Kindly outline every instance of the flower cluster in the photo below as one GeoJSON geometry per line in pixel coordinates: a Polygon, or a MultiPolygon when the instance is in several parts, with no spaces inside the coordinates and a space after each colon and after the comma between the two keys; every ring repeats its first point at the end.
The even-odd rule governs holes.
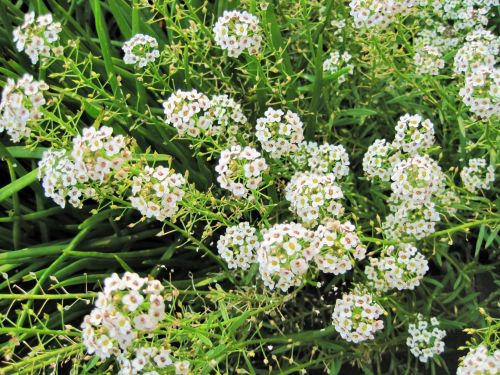
{"type": "Polygon", "coordinates": [[[477,347],[470,350],[465,357],[462,364],[457,368],[457,375],[474,375],[478,374],[485,375],[495,375],[500,373],[500,349],[496,349],[493,353],[490,354],[486,345],[482,344],[477,347]]]}
{"type": "Polygon", "coordinates": [[[50,56],[51,51],[56,55],[62,54],[62,47],[57,47],[53,44],[59,40],[59,33],[62,31],[60,22],[54,22],[51,13],[36,17],[34,12],[25,13],[24,21],[22,25],[13,30],[13,39],[19,52],[24,51],[29,57],[32,63],[36,64],[41,56],[46,57],[50,56]]]}
{"type": "Polygon", "coordinates": [[[446,335],[445,331],[438,328],[439,322],[435,317],[432,317],[429,322],[425,320],[421,314],[417,314],[417,320],[416,324],[409,324],[408,330],[409,336],[407,339],[407,344],[412,354],[424,363],[436,355],[438,355],[444,351],[444,344],[443,339],[446,335]]]}
{"type": "Polygon", "coordinates": [[[291,153],[291,158],[297,169],[304,172],[308,171],[316,173],[330,173],[334,174],[337,180],[341,179],[349,174],[349,164],[350,166],[349,156],[345,149],[342,145],[333,145],[326,143],[319,145],[315,142],[301,142],[298,151],[292,154],[291,153]]]}
{"type": "Polygon", "coordinates": [[[224,235],[220,237],[217,243],[217,248],[222,258],[227,262],[230,269],[240,268],[246,271],[257,259],[256,254],[259,247],[259,243],[255,228],[251,227],[248,222],[242,222],[235,226],[228,227],[224,235]]]}
{"type": "Polygon", "coordinates": [[[420,75],[428,74],[433,75],[438,75],[440,70],[444,68],[445,64],[442,51],[434,45],[422,45],[417,48],[414,58],[414,63],[416,67],[416,73],[420,75]]]}
{"type": "Polygon", "coordinates": [[[375,302],[370,294],[349,293],[342,296],[342,299],[337,299],[332,316],[335,329],[341,336],[345,340],[356,343],[374,339],[374,334],[384,327],[383,321],[378,319],[384,312],[381,306],[375,302]]]}
{"type": "Polygon", "coordinates": [[[23,138],[29,137],[31,130],[30,124],[38,120],[42,117],[41,107],[46,103],[43,92],[49,89],[47,84],[43,81],[35,81],[32,75],[26,74],[16,82],[9,77],[2,93],[0,105],[0,132],[5,131],[10,137],[12,141],[17,143],[23,138]]]}
{"type": "MultiPolygon", "coordinates": [[[[445,64],[444,56],[452,50],[461,42],[461,38],[457,36],[455,31],[445,24],[437,23],[437,25],[433,25],[433,27],[422,30],[414,40],[414,48],[416,52],[414,56],[414,63],[416,66],[416,73],[422,75],[424,74],[437,75],[442,68],[444,68],[445,64]]],[[[426,21],[429,21],[426,15],[426,21]]]]}
{"type": "Polygon", "coordinates": [[[486,160],[481,158],[476,158],[474,159],[470,159],[467,167],[464,167],[460,173],[461,178],[465,189],[472,193],[476,193],[477,191],[481,189],[485,190],[490,189],[490,185],[495,179],[495,173],[494,166],[491,165],[487,166],[486,160]]]}
{"type": "Polygon", "coordinates": [[[237,134],[242,131],[242,126],[246,124],[248,120],[244,113],[241,105],[227,95],[224,94],[220,95],[216,95],[210,98],[209,106],[203,119],[201,119],[201,128],[206,129],[205,134],[212,136],[222,136],[227,138],[230,142],[235,139],[237,134]]]}
{"type": "Polygon", "coordinates": [[[491,69],[495,67],[496,57],[499,51],[499,38],[487,30],[479,29],[469,33],[466,37],[466,41],[463,45],[457,52],[454,59],[454,70],[457,75],[461,73],[466,74],[475,71],[483,67],[491,68],[491,69]]]}
{"type": "Polygon", "coordinates": [[[186,133],[193,137],[198,137],[202,131],[205,131],[209,128],[210,124],[206,119],[205,113],[208,109],[210,105],[210,101],[207,96],[194,90],[188,91],[176,90],[163,104],[164,111],[166,118],[166,123],[174,126],[180,135],[184,135],[186,133]]]}
{"type": "Polygon", "coordinates": [[[86,315],[82,324],[82,338],[84,346],[89,354],[95,353],[99,358],[104,359],[114,356],[119,356],[122,352],[126,352],[131,345],[144,334],[153,331],[166,316],[164,299],[161,294],[164,288],[158,280],[150,280],[133,273],[127,272],[120,278],[116,273],[105,279],[103,292],[98,293],[94,308],[89,315],[86,315]]]}
{"type": "Polygon", "coordinates": [[[123,165],[130,160],[132,153],[128,146],[132,140],[122,135],[112,136],[113,129],[107,126],[103,126],[98,130],[92,127],[83,129],[82,135],[76,136],[73,140],[73,147],[71,153],[72,158],[78,166],[83,166],[84,170],[82,170],[90,180],[102,182],[110,180],[110,173],[120,171],[120,174],[115,173],[113,178],[121,178],[125,177],[126,172],[122,170],[123,165]]]}
{"type": "Polygon", "coordinates": [[[311,172],[296,172],[292,177],[285,190],[285,197],[290,203],[290,210],[298,216],[306,226],[314,226],[321,222],[327,218],[338,217],[342,215],[344,211],[343,205],[338,201],[344,197],[343,193],[340,187],[335,183],[336,179],[334,174],[319,174],[311,172]]]}
{"type": "Polygon", "coordinates": [[[429,119],[424,119],[419,115],[404,114],[399,120],[395,128],[396,132],[395,137],[392,145],[406,153],[412,154],[426,150],[432,146],[434,142],[434,126],[429,119]]]}
{"type": "Polygon", "coordinates": [[[88,184],[89,179],[84,170],[83,165],[76,165],[71,159],[66,150],[53,150],[51,149],[44,152],[38,166],[39,166],[38,177],[42,182],[42,187],[44,188],[45,196],[53,199],[55,203],[64,208],[66,204],[66,197],[71,205],[77,208],[81,208],[83,199],[92,199],[97,198],[96,190],[88,184]]]}
{"type": "Polygon", "coordinates": [[[389,181],[391,177],[394,165],[400,161],[399,154],[395,150],[392,144],[384,139],[377,139],[367,150],[363,158],[363,169],[368,178],[372,180],[377,178],[383,181],[389,181]]]}
{"type": "Polygon", "coordinates": [[[124,353],[116,357],[120,367],[119,375],[129,375],[141,374],[158,375],[157,369],[162,369],[167,368],[167,366],[175,365],[172,360],[170,350],[153,346],[139,346],[141,347],[135,348],[125,355],[124,353]]]}
{"type": "Polygon", "coordinates": [[[350,8],[350,13],[354,20],[354,26],[358,28],[371,28],[375,27],[386,28],[392,21],[396,15],[408,13],[419,1],[415,0],[351,0],[349,4],[350,8]]]}
{"type": "Polygon", "coordinates": [[[216,95],[209,99],[207,96],[194,90],[188,91],[176,90],[163,104],[167,124],[173,125],[181,136],[186,135],[195,138],[202,136],[219,137],[223,138],[230,143],[236,139],[237,133],[241,130],[241,126],[247,123],[247,119],[243,112],[241,105],[226,95],[216,95]]]}
{"type": "Polygon", "coordinates": [[[256,137],[260,142],[263,149],[269,153],[272,158],[276,159],[294,152],[298,150],[298,145],[303,139],[303,124],[298,115],[290,111],[284,112],[281,110],[276,110],[272,108],[268,108],[265,113],[265,117],[258,118],[256,128],[256,137]]]}
{"type": "Polygon", "coordinates": [[[435,208],[435,201],[444,194],[445,186],[445,175],[435,160],[425,154],[434,142],[434,128],[432,123],[418,115],[405,114],[400,118],[396,127],[396,133],[394,141],[390,143],[383,139],[376,140],[368,149],[363,160],[363,168],[370,179],[377,177],[383,182],[391,181],[390,185],[392,192],[390,197],[392,214],[388,215],[382,226],[387,237],[395,239],[407,237],[418,239],[423,238],[434,231],[435,225],[441,218],[435,208]]]}
{"type": "Polygon", "coordinates": [[[489,31],[481,29],[478,29],[473,31],[466,36],[466,41],[456,54],[454,62],[454,69],[456,74],[464,74],[463,79],[463,87],[458,91],[465,105],[469,106],[473,113],[483,119],[487,119],[500,114],[500,70],[495,66],[499,50],[499,38],[489,31]]]}
{"type": "Polygon", "coordinates": [[[227,49],[229,57],[238,57],[246,49],[250,55],[256,55],[260,51],[262,40],[262,31],[259,25],[259,20],[256,16],[244,11],[225,11],[221,17],[219,17],[213,29],[215,41],[222,49],[227,49]]]}
{"type": "Polygon", "coordinates": [[[183,176],[166,167],[160,166],[155,167],[145,166],[138,175],[133,177],[130,200],[133,207],[140,211],[142,215],[148,218],[153,218],[162,221],[175,215],[179,209],[178,205],[185,193],[182,187],[186,182],[183,176]]]}
{"type": "Polygon", "coordinates": [[[104,190],[109,190],[113,193],[114,185],[128,175],[124,166],[131,159],[130,139],[120,135],[112,137],[112,128],[104,126],[98,130],[91,128],[84,129],[82,134],[73,139],[72,149],[69,153],[65,150],[49,150],[44,153],[40,162],[38,178],[43,180],[42,183],[46,196],[51,198],[64,209],[67,197],[70,204],[81,209],[83,199],[98,199],[99,197],[95,188],[102,186],[104,190]]]}
{"type": "MultiPolygon", "coordinates": [[[[331,73],[335,73],[339,70],[344,68],[348,68],[348,74],[353,74],[354,65],[351,63],[349,63],[352,58],[352,55],[346,51],[341,54],[339,51],[332,51],[329,55],[327,59],[323,63],[323,71],[331,73]]],[[[346,81],[346,76],[347,75],[343,74],[338,77],[338,83],[340,84],[346,81]]]]}
{"type": "Polygon", "coordinates": [[[323,225],[318,226],[316,230],[311,244],[310,251],[304,252],[304,256],[307,261],[313,259],[319,270],[325,273],[332,273],[336,275],[343,274],[352,269],[354,260],[361,260],[365,258],[366,250],[355,231],[355,227],[349,222],[341,223],[338,221],[329,220],[323,225]]]}
{"type": "Polygon", "coordinates": [[[401,201],[412,202],[416,204],[429,202],[434,195],[443,191],[444,180],[445,176],[437,162],[427,155],[416,155],[407,159],[402,160],[393,167],[391,188],[393,194],[393,198],[401,201]]]}
{"type": "Polygon", "coordinates": [[[498,5],[498,1],[496,0],[432,0],[432,5],[437,14],[440,14],[443,20],[448,20],[453,22],[453,26],[456,31],[471,29],[487,25],[488,21],[487,15],[494,6],[498,5]]]}
{"type": "Polygon", "coordinates": [[[390,206],[392,213],[388,215],[382,225],[385,234],[388,238],[395,239],[399,239],[406,238],[419,240],[424,238],[435,231],[435,226],[440,220],[440,216],[435,207],[434,202],[427,202],[422,204],[418,204],[403,201],[390,206]]]}
{"type": "Polygon", "coordinates": [[[269,228],[262,231],[262,240],[257,252],[257,258],[259,265],[260,274],[266,286],[272,290],[276,287],[285,292],[292,287],[301,285],[309,268],[309,264],[306,259],[306,255],[313,239],[313,232],[294,222],[287,224],[277,224],[269,228]]]}
{"type": "Polygon", "coordinates": [[[265,160],[257,150],[249,146],[243,147],[239,145],[235,145],[230,148],[222,151],[218,164],[215,169],[218,174],[217,181],[220,183],[221,187],[230,191],[237,197],[247,197],[249,190],[256,190],[262,184],[262,175],[268,171],[268,166],[265,160]]]}
{"type": "Polygon", "coordinates": [[[139,68],[143,68],[150,63],[155,61],[160,55],[158,48],[158,43],[155,38],[148,35],[140,34],[135,34],[132,38],[125,42],[122,48],[124,52],[124,60],[125,64],[135,65],[139,68]]]}
{"type": "Polygon", "coordinates": [[[500,114],[500,69],[483,66],[465,76],[464,86],[460,89],[459,94],[462,98],[464,104],[468,106],[472,112],[481,118],[486,120],[492,117],[498,117],[500,114]]]}
{"type": "Polygon", "coordinates": [[[376,290],[384,292],[391,289],[403,290],[408,289],[412,290],[419,285],[421,280],[428,270],[428,262],[424,256],[419,252],[415,246],[407,243],[402,243],[397,246],[389,246],[380,258],[371,257],[369,266],[365,267],[365,273],[370,282],[376,290]]]}

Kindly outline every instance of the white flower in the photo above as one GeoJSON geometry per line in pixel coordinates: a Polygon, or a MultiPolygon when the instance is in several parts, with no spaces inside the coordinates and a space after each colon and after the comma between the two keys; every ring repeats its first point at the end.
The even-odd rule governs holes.
{"type": "Polygon", "coordinates": [[[492,348],[489,352],[486,345],[484,343],[475,348],[471,348],[463,360],[462,364],[457,368],[457,375],[474,375],[478,374],[485,375],[497,375],[500,371],[500,349],[492,348]]]}
{"type": "Polygon", "coordinates": [[[339,84],[340,84],[346,81],[346,75],[348,74],[353,75],[354,64],[348,62],[352,59],[352,55],[347,52],[342,53],[342,54],[338,51],[332,51],[329,55],[327,59],[323,63],[323,71],[330,73],[335,73],[339,70],[344,68],[348,68],[348,71],[337,78],[339,84]]]}
{"type": "Polygon", "coordinates": [[[440,193],[444,190],[444,174],[436,161],[435,161],[427,155],[415,155],[407,159],[402,160],[394,165],[391,176],[391,187],[393,194],[393,198],[402,201],[406,201],[418,204],[429,202],[433,195],[440,193]]]}
{"type": "Polygon", "coordinates": [[[186,182],[183,176],[171,170],[167,170],[161,166],[154,168],[147,166],[137,175],[133,177],[133,184],[132,195],[130,199],[132,205],[135,209],[139,210],[141,214],[148,218],[154,218],[160,221],[173,217],[179,211],[179,204],[186,192],[182,189],[186,182]]]}
{"type": "Polygon", "coordinates": [[[393,166],[400,160],[399,155],[392,144],[383,139],[377,139],[368,149],[363,158],[363,170],[369,179],[373,179],[378,178],[383,181],[389,181],[393,171],[393,166]]]}
{"type": "Polygon", "coordinates": [[[287,224],[277,224],[268,229],[261,230],[263,239],[257,251],[257,257],[260,273],[265,285],[271,289],[278,288],[285,292],[290,288],[294,286],[299,286],[304,280],[304,275],[309,266],[305,256],[313,238],[313,232],[309,231],[299,224],[293,223],[287,224]]]}
{"type": "Polygon", "coordinates": [[[131,64],[135,65],[139,68],[143,68],[150,63],[155,61],[160,55],[158,48],[158,43],[155,38],[148,35],[140,34],[135,34],[132,38],[125,42],[122,48],[125,54],[123,59],[126,64],[131,64]]]}
{"type": "Polygon", "coordinates": [[[360,260],[364,259],[366,250],[355,231],[355,227],[349,222],[341,223],[338,221],[328,220],[324,225],[320,225],[314,233],[314,237],[311,243],[311,252],[304,255],[307,260],[313,259],[319,270],[326,273],[332,273],[336,275],[343,274],[352,268],[355,259],[360,260]]]}
{"type": "Polygon", "coordinates": [[[30,58],[32,63],[36,64],[41,56],[46,57],[50,56],[51,50],[61,48],[54,43],[60,39],[58,34],[62,31],[60,22],[54,22],[51,14],[42,15],[37,18],[35,23],[35,15],[33,11],[25,15],[25,19],[23,24],[13,30],[13,40],[18,51],[24,51],[30,58]]]}
{"type": "Polygon", "coordinates": [[[477,193],[478,190],[489,190],[492,182],[495,181],[495,171],[492,165],[487,166],[486,160],[481,158],[477,158],[473,159],[470,159],[467,167],[464,167],[460,173],[461,178],[465,189],[472,193],[477,193]]]}
{"type": "Polygon", "coordinates": [[[48,90],[48,85],[43,81],[35,81],[32,75],[25,74],[16,82],[9,77],[2,93],[2,97],[0,103],[0,132],[5,131],[15,143],[20,142],[24,138],[28,138],[31,132],[31,128],[43,115],[42,108],[45,103],[44,91],[48,90]]]}
{"type": "MultiPolygon", "coordinates": [[[[94,353],[102,359],[108,358],[112,355],[117,355],[123,372],[131,368],[139,371],[147,365],[152,356],[156,355],[157,348],[140,348],[135,351],[135,359],[131,360],[125,354],[129,349],[134,348],[143,334],[153,331],[165,316],[165,306],[162,297],[150,291],[152,285],[157,285],[158,280],[149,280],[133,273],[127,272],[121,277],[115,274],[105,280],[103,292],[98,294],[94,310],[84,318],[82,325],[82,337],[83,343],[90,354],[94,353]],[[152,305],[156,311],[164,312],[159,319],[148,315],[152,305]]],[[[169,364],[168,351],[161,351],[155,362],[169,364]]]]}
{"type": "Polygon", "coordinates": [[[444,350],[444,344],[443,339],[446,335],[446,332],[437,328],[439,323],[436,318],[432,318],[430,322],[424,320],[422,314],[417,314],[417,322],[414,324],[409,324],[408,329],[409,336],[407,339],[407,345],[409,346],[411,353],[423,363],[427,362],[431,358],[442,353],[444,350]]]}
{"type": "Polygon", "coordinates": [[[365,273],[373,286],[380,291],[386,291],[394,288],[398,290],[413,289],[418,286],[429,268],[427,259],[412,245],[407,243],[402,243],[397,246],[390,246],[385,249],[380,258],[370,257],[370,265],[365,267],[365,273]]]}
{"type": "Polygon", "coordinates": [[[340,333],[341,337],[346,340],[356,343],[374,339],[374,335],[377,331],[382,329],[384,325],[382,320],[377,319],[384,312],[380,305],[373,301],[371,294],[360,294],[354,293],[344,294],[341,299],[337,299],[332,316],[334,326],[336,331],[340,333]]]}
{"type": "Polygon", "coordinates": [[[239,145],[234,145],[229,149],[223,150],[215,170],[219,175],[217,179],[222,188],[226,189],[232,192],[234,196],[246,198],[250,190],[256,190],[263,180],[263,176],[269,169],[265,160],[257,150],[248,146],[243,147],[239,145]]]}
{"type": "Polygon", "coordinates": [[[298,145],[303,139],[303,124],[298,115],[290,111],[284,112],[281,110],[276,110],[272,108],[268,108],[265,113],[265,117],[257,118],[256,135],[264,150],[268,152],[272,158],[277,159],[283,156],[288,155],[298,150],[298,145]]]}
{"type": "Polygon", "coordinates": [[[290,210],[298,216],[306,226],[314,226],[328,218],[333,218],[341,216],[344,211],[343,205],[338,201],[344,197],[341,189],[335,182],[335,177],[332,173],[326,174],[320,174],[308,172],[297,172],[291,179],[287,185],[285,191],[285,197],[290,203],[290,210]]]}
{"type": "Polygon", "coordinates": [[[259,247],[259,242],[257,237],[255,228],[251,227],[248,222],[243,222],[235,226],[228,227],[224,235],[220,237],[217,243],[217,248],[222,258],[227,262],[230,269],[236,268],[240,268],[244,270],[248,269],[252,264],[256,262],[256,254],[259,247]]]}
{"type": "Polygon", "coordinates": [[[262,31],[259,25],[259,21],[256,16],[244,11],[234,11],[224,11],[223,15],[219,17],[213,28],[214,37],[216,44],[222,48],[227,50],[230,57],[238,57],[243,51],[247,50],[250,55],[255,55],[261,50],[262,36],[262,31]]]}
{"type": "Polygon", "coordinates": [[[406,153],[413,154],[429,149],[434,143],[434,126],[430,120],[426,119],[425,120],[419,115],[414,115],[406,114],[399,119],[395,129],[396,133],[393,143],[393,147],[406,153]]]}
{"type": "Polygon", "coordinates": [[[342,145],[333,145],[326,143],[319,145],[314,142],[300,142],[298,151],[290,155],[296,169],[303,172],[328,173],[333,173],[338,181],[349,174],[349,156],[342,145]]]}

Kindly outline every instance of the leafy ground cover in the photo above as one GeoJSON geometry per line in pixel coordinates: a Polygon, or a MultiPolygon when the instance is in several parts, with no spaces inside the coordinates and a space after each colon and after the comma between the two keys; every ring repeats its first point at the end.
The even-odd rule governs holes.
{"type": "Polygon", "coordinates": [[[500,369],[498,305],[499,200],[495,178],[499,132],[500,97],[498,0],[402,1],[398,0],[306,1],[47,0],[15,1],[0,0],[0,145],[2,184],[0,191],[0,297],[1,373],[146,374],[270,373],[391,374],[496,374],[500,369]]]}

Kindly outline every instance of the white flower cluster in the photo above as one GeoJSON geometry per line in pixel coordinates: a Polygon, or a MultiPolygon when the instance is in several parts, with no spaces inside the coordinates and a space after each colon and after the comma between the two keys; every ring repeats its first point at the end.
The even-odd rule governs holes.
{"type": "Polygon", "coordinates": [[[227,262],[230,269],[240,268],[246,271],[257,259],[256,254],[259,247],[259,243],[255,228],[251,227],[248,222],[242,222],[235,226],[228,227],[224,235],[221,236],[217,243],[217,249],[222,258],[227,262]]]}
{"type": "Polygon", "coordinates": [[[385,28],[392,22],[396,15],[408,13],[420,1],[416,0],[351,0],[349,4],[350,8],[350,13],[354,20],[354,26],[358,28],[371,28],[376,27],[385,28]]]}
{"type": "MultiPolygon", "coordinates": [[[[335,73],[339,70],[345,68],[349,69],[347,73],[353,75],[354,64],[348,62],[352,59],[352,55],[346,51],[341,54],[339,51],[332,51],[329,55],[327,59],[323,63],[323,71],[331,73],[335,73]]],[[[340,84],[346,81],[346,74],[342,74],[342,75],[338,77],[338,83],[340,84]]]]}
{"type": "Polygon", "coordinates": [[[292,154],[291,153],[291,158],[298,170],[303,172],[308,171],[316,173],[330,173],[334,174],[337,180],[341,179],[349,174],[349,167],[350,163],[348,153],[342,145],[333,145],[326,143],[319,145],[315,142],[301,142],[298,151],[292,154]]]}
{"type": "Polygon", "coordinates": [[[319,174],[311,172],[297,172],[292,177],[285,189],[285,197],[290,203],[290,210],[296,214],[306,226],[310,227],[315,226],[325,219],[338,217],[342,215],[344,211],[343,205],[338,201],[344,197],[342,190],[336,183],[335,175],[331,173],[327,174],[319,174]]]}
{"type": "Polygon", "coordinates": [[[460,89],[459,94],[462,98],[464,104],[468,106],[472,112],[481,118],[486,120],[492,117],[498,117],[500,114],[500,69],[496,68],[493,69],[483,66],[475,71],[465,76],[465,81],[464,86],[460,89]]]}
{"type": "Polygon", "coordinates": [[[155,370],[164,369],[161,373],[162,375],[166,371],[171,374],[173,370],[176,375],[188,375],[190,365],[189,361],[173,361],[172,358],[171,350],[163,348],[159,348],[154,346],[141,346],[132,350],[131,349],[127,355],[121,354],[116,358],[121,368],[117,375],[133,375],[137,374],[148,375],[160,375],[160,373],[155,370]]]}
{"type": "Polygon", "coordinates": [[[419,155],[417,154],[407,159],[402,160],[393,167],[391,188],[393,194],[393,198],[402,201],[411,202],[416,204],[420,204],[429,202],[433,196],[443,191],[445,178],[444,174],[436,161],[431,158],[427,155],[419,155]]]}
{"type": "Polygon", "coordinates": [[[436,211],[434,202],[428,202],[421,204],[416,204],[412,202],[408,202],[402,201],[395,205],[390,206],[392,213],[388,215],[382,225],[385,235],[389,238],[398,240],[406,237],[413,238],[417,240],[424,238],[435,231],[435,226],[440,220],[440,214],[436,211]]]}
{"type": "Polygon", "coordinates": [[[393,144],[395,147],[400,149],[404,152],[411,154],[426,150],[434,144],[434,124],[428,119],[423,120],[422,116],[406,114],[401,116],[395,128],[396,132],[395,138],[393,144]]]}
{"type": "Polygon", "coordinates": [[[325,273],[332,273],[336,275],[343,274],[352,269],[354,261],[354,259],[361,260],[365,258],[366,251],[366,247],[362,245],[353,225],[348,221],[344,223],[337,221],[330,220],[316,229],[311,245],[310,250],[304,252],[304,256],[307,261],[313,259],[319,270],[325,273]]]}
{"type": "Polygon", "coordinates": [[[123,59],[126,64],[137,65],[138,68],[142,68],[156,60],[160,55],[158,48],[158,43],[155,38],[144,34],[135,34],[132,38],[125,42],[122,48],[125,54],[123,59]]]}
{"type": "Polygon", "coordinates": [[[205,95],[194,90],[188,91],[177,90],[163,103],[164,111],[166,118],[166,123],[174,126],[180,135],[188,135],[195,138],[205,135],[214,137],[221,136],[233,141],[241,126],[245,124],[248,120],[244,114],[241,105],[226,95],[218,95],[214,96],[210,99],[205,95]]]}
{"type": "Polygon", "coordinates": [[[442,196],[444,192],[445,175],[435,160],[431,158],[426,154],[419,154],[428,150],[434,142],[434,128],[432,123],[418,115],[406,114],[400,118],[396,127],[396,135],[393,142],[389,143],[384,139],[376,140],[368,149],[363,160],[363,168],[369,179],[377,177],[384,182],[391,181],[390,187],[392,191],[390,208],[393,214],[388,215],[383,225],[385,235],[390,238],[399,239],[407,236],[419,239],[423,238],[434,231],[435,225],[441,218],[435,208],[435,200],[442,196]]]}
{"type": "Polygon", "coordinates": [[[389,181],[391,177],[394,165],[400,161],[399,154],[395,150],[393,145],[384,139],[377,139],[368,149],[363,158],[363,169],[369,180],[378,178],[382,181],[389,181]]]}
{"type": "Polygon", "coordinates": [[[262,31],[259,25],[259,20],[256,16],[244,11],[224,11],[223,15],[219,17],[213,29],[215,41],[222,49],[227,49],[229,57],[238,57],[246,49],[250,55],[254,55],[258,54],[261,48],[262,38],[262,31]]]}
{"type": "Polygon", "coordinates": [[[495,67],[498,56],[499,50],[500,39],[489,31],[481,29],[469,33],[466,37],[466,41],[455,56],[454,69],[456,74],[464,73],[464,86],[460,89],[459,94],[462,98],[463,102],[470,108],[472,112],[481,118],[484,119],[500,115],[500,69],[495,67]]]}
{"type": "Polygon", "coordinates": [[[385,250],[380,258],[370,257],[370,265],[365,267],[365,273],[370,282],[376,290],[384,292],[394,288],[401,291],[407,289],[412,290],[419,285],[421,280],[429,269],[427,259],[419,252],[415,246],[407,243],[402,243],[397,246],[390,246],[385,250]]]}
{"type": "Polygon", "coordinates": [[[488,17],[487,15],[493,7],[498,6],[498,0],[432,0],[432,4],[435,10],[443,19],[452,21],[454,29],[458,31],[468,29],[474,29],[474,28],[487,25],[488,21],[488,17]]]}
{"type": "Polygon", "coordinates": [[[409,324],[408,332],[410,336],[407,339],[407,344],[412,354],[419,359],[423,363],[427,362],[431,358],[442,353],[444,350],[444,344],[443,339],[446,335],[445,331],[438,328],[439,322],[435,317],[432,317],[429,322],[425,320],[421,314],[417,314],[417,320],[416,324],[409,324]]]}
{"type": "Polygon", "coordinates": [[[186,133],[193,137],[198,137],[201,133],[202,130],[207,130],[209,127],[209,123],[205,119],[205,111],[209,108],[210,104],[209,98],[205,95],[195,90],[187,91],[177,90],[163,103],[164,111],[166,118],[166,123],[174,126],[180,135],[184,135],[186,133]]]}
{"type": "Polygon", "coordinates": [[[378,319],[384,312],[381,306],[375,302],[370,294],[349,293],[342,296],[342,299],[337,299],[332,316],[335,330],[340,333],[341,337],[346,340],[355,343],[359,343],[363,341],[374,339],[374,334],[379,330],[383,329],[384,325],[383,321],[378,319]]]}
{"type": "Polygon", "coordinates": [[[35,81],[32,75],[26,74],[16,82],[9,77],[2,93],[0,105],[0,132],[5,131],[10,137],[13,142],[17,143],[23,138],[28,138],[31,132],[30,123],[39,120],[43,115],[40,109],[46,102],[43,92],[49,89],[47,84],[43,81],[35,81]]]}
{"type": "Polygon", "coordinates": [[[71,153],[64,150],[49,150],[44,153],[39,164],[38,178],[43,180],[42,184],[46,196],[51,198],[64,209],[67,197],[70,204],[77,208],[81,208],[83,199],[98,199],[95,187],[101,185],[105,189],[113,189],[113,184],[107,183],[113,179],[120,180],[127,176],[122,166],[131,159],[131,152],[129,148],[130,139],[120,135],[112,137],[112,128],[104,126],[98,130],[91,128],[84,129],[82,135],[74,138],[71,153]]]}
{"type": "Polygon", "coordinates": [[[51,149],[44,152],[38,165],[39,169],[38,174],[38,178],[42,180],[45,196],[53,199],[55,203],[64,208],[66,204],[66,197],[72,206],[80,209],[83,205],[82,200],[97,198],[96,190],[90,186],[88,177],[84,172],[83,166],[75,164],[69,156],[66,150],[53,150],[51,149]]]}
{"type": "Polygon", "coordinates": [[[105,279],[103,292],[98,293],[94,308],[89,315],[86,315],[82,324],[82,339],[88,353],[95,354],[102,359],[117,356],[124,352],[138,339],[144,334],[153,331],[165,317],[165,302],[161,294],[164,288],[158,280],[149,280],[134,273],[126,272],[121,278],[115,273],[105,279]]]}
{"type": "Polygon", "coordinates": [[[495,170],[493,165],[487,166],[486,160],[481,158],[476,158],[474,159],[470,159],[467,167],[464,167],[460,173],[461,178],[465,189],[472,193],[475,193],[479,190],[486,190],[490,189],[490,185],[495,179],[495,170]]]}
{"type": "Polygon", "coordinates": [[[231,140],[235,139],[235,136],[242,130],[241,127],[246,124],[248,120],[244,113],[241,105],[227,95],[223,94],[224,95],[216,95],[210,98],[209,108],[207,110],[205,117],[202,121],[203,129],[207,129],[206,134],[213,136],[217,136],[222,135],[231,140]]]}
{"type": "Polygon", "coordinates": [[[289,110],[285,113],[281,110],[276,110],[272,108],[268,108],[265,113],[265,117],[258,118],[256,128],[256,137],[260,142],[263,149],[269,153],[272,158],[276,159],[294,152],[298,150],[298,146],[303,140],[303,124],[297,114],[289,110]]]}
{"type": "Polygon", "coordinates": [[[488,30],[479,29],[473,31],[466,36],[466,41],[463,45],[457,52],[454,59],[454,72],[457,74],[466,74],[477,70],[483,67],[494,68],[496,61],[496,56],[498,56],[500,39],[488,30]]]}
{"type": "Polygon", "coordinates": [[[496,349],[493,353],[490,354],[486,345],[482,344],[477,347],[470,350],[465,357],[462,364],[457,368],[457,375],[496,375],[500,373],[500,349],[496,349]]]}
{"type": "Polygon", "coordinates": [[[309,268],[309,264],[305,257],[306,251],[310,246],[314,233],[301,225],[293,222],[288,224],[276,224],[270,228],[262,230],[262,235],[263,239],[260,243],[257,253],[257,258],[259,265],[260,274],[266,286],[272,290],[276,287],[285,292],[292,287],[301,285],[309,268]]]}
{"type": "Polygon", "coordinates": [[[40,56],[45,57],[50,56],[51,51],[56,55],[62,54],[62,47],[55,47],[53,44],[59,40],[59,33],[62,31],[60,22],[54,22],[51,13],[36,17],[34,12],[25,13],[24,21],[22,25],[13,30],[13,40],[18,51],[25,51],[33,64],[37,63],[40,56]]]}
{"type": "Polygon", "coordinates": [[[416,48],[416,52],[414,56],[414,63],[416,67],[416,73],[420,75],[428,74],[433,75],[438,75],[440,70],[444,68],[445,64],[442,51],[434,45],[423,45],[416,48]]]}
{"type": "Polygon", "coordinates": [[[263,179],[262,177],[269,169],[266,161],[256,149],[248,146],[243,147],[239,145],[235,145],[230,148],[222,151],[218,164],[215,169],[218,174],[217,180],[224,189],[231,191],[234,196],[239,198],[248,196],[249,190],[257,190],[261,184],[263,179]]]}
{"type": "MultiPolygon", "coordinates": [[[[414,63],[416,66],[416,73],[422,75],[424,74],[437,75],[441,69],[445,66],[444,56],[451,51],[455,49],[457,45],[461,42],[462,38],[453,30],[447,25],[439,22],[435,24],[430,28],[422,30],[414,40],[414,48],[416,52],[414,56],[414,63]]],[[[426,14],[425,19],[426,23],[430,20],[426,14]]]]}
{"type": "Polygon", "coordinates": [[[142,215],[148,218],[153,218],[162,221],[175,215],[179,209],[178,205],[186,192],[182,189],[186,182],[183,176],[166,167],[160,166],[154,167],[146,166],[141,171],[139,175],[133,177],[130,200],[132,205],[135,209],[139,210],[142,215]]]}
{"type": "Polygon", "coordinates": [[[102,182],[109,180],[110,174],[115,171],[120,171],[125,163],[130,160],[132,154],[129,148],[130,139],[122,135],[112,136],[113,129],[107,126],[103,126],[98,130],[92,127],[83,129],[82,135],[76,136],[73,140],[73,147],[71,151],[71,156],[77,166],[82,165],[84,168],[83,172],[87,175],[90,180],[102,182]]]}

